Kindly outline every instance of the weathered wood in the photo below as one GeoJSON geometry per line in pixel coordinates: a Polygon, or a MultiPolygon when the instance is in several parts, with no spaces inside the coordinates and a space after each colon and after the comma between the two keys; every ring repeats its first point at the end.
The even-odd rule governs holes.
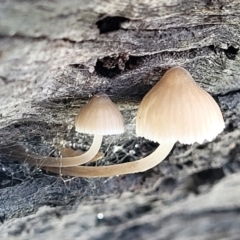
{"type": "Polygon", "coordinates": [[[223,112],[226,124],[226,130],[212,142],[201,145],[185,146],[177,144],[170,156],[156,168],[145,173],[106,179],[67,179],[45,173],[26,164],[14,163],[0,155],[0,221],[5,222],[0,228],[0,237],[7,239],[15,238],[28,239],[45,237],[52,238],[67,236],[72,239],[110,239],[132,239],[140,236],[144,239],[197,239],[239,239],[239,195],[240,117],[240,61],[239,54],[240,32],[240,4],[238,0],[200,1],[175,0],[149,1],[117,1],[83,1],[78,0],[36,1],[0,0],[0,145],[22,143],[28,148],[36,153],[48,155],[57,149],[58,145],[65,145],[86,149],[91,142],[91,137],[74,133],[74,119],[80,106],[92,95],[98,92],[106,92],[118,104],[126,121],[126,131],[123,135],[105,138],[102,150],[107,151],[106,156],[100,164],[116,163],[137,159],[157,146],[135,137],[134,120],[139,102],[144,95],[158,80],[169,67],[180,65],[188,69],[198,83],[215,97],[223,112]],[[59,206],[52,209],[44,207],[34,215],[19,218],[36,212],[41,206],[59,206]],[[74,214],[68,206],[79,206],[74,214]],[[102,220],[97,218],[97,212],[105,214],[102,220]]]}

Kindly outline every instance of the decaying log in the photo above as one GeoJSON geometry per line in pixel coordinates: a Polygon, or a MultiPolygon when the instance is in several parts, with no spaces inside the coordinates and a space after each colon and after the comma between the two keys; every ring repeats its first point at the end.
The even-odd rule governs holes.
{"type": "Polygon", "coordinates": [[[0,214],[0,238],[5,239],[40,239],[44,237],[64,239],[172,239],[239,239],[240,153],[240,61],[239,53],[240,33],[240,4],[238,0],[217,0],[189,1],[185,0],[105,1],[96,0],[92,1],[74,0],[38,1],[0,0],[0,214]],[[37,154],[57,156],[59,148],[63,146],[86,150],[92,142],[92,136],[77,134],[74,129],[74,119],[79,108],[95,93],[103,92],[109,95],[117,103],[125,118],[126,132],[119,136],[105,137],[102,149],[105,153],[105,157],[99,164],[114,164],[138,159],[156,148],[156,144],[135,136],[135,118],[138,105],[142,98],[164,73],[169,68],[177,65],[185,67],[192,75],[198,84],[211,94],[219,104],[224,116],[226,128],[213,142],[188,146],[177,144],[167,159],[158,166],[144,173],[104,179],[67,178],[45,172],[38,168],[12,161],[1,154],[1,147],[20,143],[37,154]]]}

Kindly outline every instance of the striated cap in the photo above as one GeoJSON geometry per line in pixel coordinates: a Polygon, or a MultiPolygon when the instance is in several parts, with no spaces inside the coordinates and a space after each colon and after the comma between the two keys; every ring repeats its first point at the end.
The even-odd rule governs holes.
{"type": "Polygon", "coordinates": [[[106,94],[100,93],[92,98],[79,112],[75,120],[75,125],[76,131],[89,134],[104,135],[119,134],[124,131],[124,124],[123,117],[118,108],[111,100],[106,94]]]}
{"type": "Polygon", "coordinates": [[[167,71],[161,79],[147,94],[142,101],[139,108],[136,121],[136,131],[137,135],[159,143],[168,142],[178,142],[185,144],[191,144],[195,142],[201,143],[205,140],[212,141],[224,128],[224,122],[222,114],[219,107],[213,98],[204,90],[197,85],[188,71],[181,67],[173,67],[167,71]]]}

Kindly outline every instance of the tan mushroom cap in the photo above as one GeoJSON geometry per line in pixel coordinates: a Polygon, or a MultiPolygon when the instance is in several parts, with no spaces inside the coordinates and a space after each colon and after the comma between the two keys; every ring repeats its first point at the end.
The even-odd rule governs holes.
{"type": "Polygon", "coordinates": [[[213,98],[204,90],[197,85],[188,71],[181,67],[175,67],[168,70],[161,79],[147,94],[143,99],[140,105],[137,116],[136,125],[136,131],[137,135],[159,143],[170,142],[178,142],[185,144],[191,144],[195,142],[201,143],[205,140],[212,141],[224,128],[224,121],[219,107],[213,98]]]}
{"type": "Polygon", "coordinates": [[[76,131],[89,134],[104,135],[119,134],[124,131],[124,123],[122,115],[117,107],[106,94],[100,93],[92,98],[79,112],[75,120],[76,131]]]}

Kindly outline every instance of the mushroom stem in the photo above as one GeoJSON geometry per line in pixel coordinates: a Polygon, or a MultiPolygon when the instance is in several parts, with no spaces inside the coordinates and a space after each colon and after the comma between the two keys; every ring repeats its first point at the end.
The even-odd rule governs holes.
{"type": "Polygon", "coordinates": [[[56,158],[58,157],[47,157],[36,155],[26,153],[24,148],[20,144],[17,148],[17,146],[13,146],[9,148],[3,149],[0,150],[5,154],[9,156],[14,160],[20,161],[21,162],[25,162],[34,165],[40,166],[57,167],[69,167],[76,166],[89,162],[93,160],[98,160],[99,156],[98,152],[100,148],[102,141],[102,135],[94,135],[94,138],[91,146],[90,149],[81,155],[72,157],[56,158]]]}
{"type": "Polygon", "coordinates": [[[50,171],[56,173],[62,172],[62,175],[81,177],[91,178],[98,177],[109,177],[119,175],[129,174],[133,173],[142,172],[154,167],[155,166],[165,159],[170,152],[173,147],[175,143],[164,143],[160,145],[159,145],[157,149],[152,153],[146,157],[136,161],[132,162],[119,164],[108,166],[101,166],[97,167],[85,166],[69,167],[60,169],[58,168],[54,168],[48,167],[44,169],[50,171]]]}

